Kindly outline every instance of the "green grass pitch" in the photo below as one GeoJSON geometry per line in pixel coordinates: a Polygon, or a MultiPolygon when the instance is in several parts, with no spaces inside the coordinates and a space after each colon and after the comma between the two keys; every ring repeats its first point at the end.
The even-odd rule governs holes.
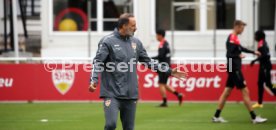
{"type": "MultiPolygon", "coordinates": [[[[156,103],[138,103],[136,118],[136,123],[135,130],[276,130],[276,104],[265,104],[264,108],[256,110],[256,113],[270,120],[264,124],[252,124],[250,121],[250,117],[243,104],[232,103],[228,103],[221,115],[230,122],[223,124],[217,124],[210,122],[216,107],[216,104],[212,103],[187,103],[180,107],[175,103],[170,103],[168,108],[158,108],[156,103]]],[[[0,106],[0,130],[103,130],[104,124],[103,110],[102,103],[44,103],[22,104],[2,104],[0,106]],[[42,119],[47,119],[45,123],[42,119]]],[[[121,124],[118,118],[117,130],[122,130],[121,124]]]]}

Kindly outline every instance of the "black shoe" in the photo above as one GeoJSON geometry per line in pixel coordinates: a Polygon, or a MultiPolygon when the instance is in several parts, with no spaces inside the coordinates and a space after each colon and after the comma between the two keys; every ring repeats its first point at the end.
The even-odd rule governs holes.
{"type": "Polygon", "coordinates": [[[167,103],[163,103],[158,106],[160,107],[168,107],[167,103]]]}
{"type": "Polygon", "coordinates": [[[182,105],[183,101],[183,96],[184,95],[180,94],[176,97],[178,97],[179,105],[180,107],[182,105]]]}

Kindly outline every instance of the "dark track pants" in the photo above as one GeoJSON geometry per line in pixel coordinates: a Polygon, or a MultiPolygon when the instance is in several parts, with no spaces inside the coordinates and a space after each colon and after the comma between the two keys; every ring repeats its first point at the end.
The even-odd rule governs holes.
{"type": "Polygon", "coordinates": [[[268,88],[269,88],[272,93],[273,91],[274,96],[276,96],[276,88],[273,88],[273,86],[271,80],[271,69],[263,67],[260,67],[259,71],[258,80],[258,103],[261,104],[262,104],[263,100],[264,86],[264,82],[265,84],[268,88]]]}
{"type": "Polygon", "coordinates": [[[120,118],[122,123],[123,129],[124,130],[134,130],[135,117],[137,100],[116,99],[114,98],[106,98],[105,97],[103,106],[104,104],[105,121],[105,125],[104,130],[115,130],[117,122],[118,114],[120,111],[120,118]]]}

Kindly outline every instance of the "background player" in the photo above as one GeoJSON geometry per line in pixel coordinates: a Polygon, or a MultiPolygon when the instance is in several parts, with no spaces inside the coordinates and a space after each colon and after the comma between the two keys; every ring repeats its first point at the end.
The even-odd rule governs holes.
{"type": "Polygon", "coordinates": [[[260,56],[251,62],[251,66],[253,66],[256,61],[259,61],[260,64],[258,78],[258,102],[253,105],[252,107],[255,108],[262,108],[263,106],[263,100],[264,86],[264,82],[269,89],[270,93],[273,93],[275,97],[276,95],[276,88],[273,88],[273,86],[271,82],[271,73],[272,65],[270,59],[270,55],[269,48],[265,39],[265,33],[261,30],[259,30],[255,32],[255,39],[258,43],[258,50],[261,54],[261,56],[260,56]]]}
{"type": "Polygon", "coordinates": [[[259,55],[261,54],[257,51],[252,51],[247,49],[242,46],[241,45],[237,35],[242,34],[242,33],[246,25],[243,21],[237,20],[234,23],[233,31],[229,36],[226,42],[227,54],[227,67],[228,77],[226,85],[226,87],[219,100],[218,107],[213,118],[212,119],[213,122],[219,123],[223,123],[228,122],[221,117],[220,118],[220,114],[224,107],[227,99],[231,93],[235,85],[240,91],[241,91],[244,103],[249,112],[251,116],[253,124],[254,123],[262,123],[266,121],[267,121],[267,119],[256,116],[256,115],[251,106],[251,103],[249,95],[249,91],[247,87],[246,88],[246,83],[243,76],[241,69],[241,59],[246,57],[245,56],[245,55],[240,52],[244,52],[249,53],[259,55]]]}
{"type": "MultiPolygon", "coordinates": [[[[158,55],[154,57],[151,58],[158,60],[160,64],[161,63],[165,63],[169,65],[170,65],[171,61],[171,57],[169,44],[165,39],[165,30],[161,29],[160,29],[156,31],[156,38],[160,43],[159,42],[158,55]]],[[[160,92],[163,99],[163,103],[160,104],[160,107],[167,107],[167,101],[166,90],[172,93],[178,98],[179,104],[180,105],[182,104],[183,96],[181,93],[179,93],[173,88],[167,85],[167,83],[169,76],[167,73],[162,72],[158,72],[159,79],[158,83],[159,83],[160,92]]]]}

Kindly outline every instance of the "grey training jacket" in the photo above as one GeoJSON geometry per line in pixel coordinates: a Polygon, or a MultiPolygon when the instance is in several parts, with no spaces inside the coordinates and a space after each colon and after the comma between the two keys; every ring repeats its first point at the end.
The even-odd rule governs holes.
{"type": "Polygon", "coordinates": [[[151,69],[156,71],[160,71],[160,68],[170,75],[172,70],[167,66],[163,64],[162,65],[155,62],[149,57],[141,42],[137,38],[133,37],[124,37],[119,34],[118,29],[115,29],[113,33],[102,38],[99,43],[97,52],[95,57],[93,61],[93,67],[91,75],[90,82],[97,83],[100,76],[100,98],[107,98],[130,99],[138,99],[138,90],[137,67],[137,62],[147,65],[151,69]],[[119,67],[117,66],[122,65],[119,67]]]}

